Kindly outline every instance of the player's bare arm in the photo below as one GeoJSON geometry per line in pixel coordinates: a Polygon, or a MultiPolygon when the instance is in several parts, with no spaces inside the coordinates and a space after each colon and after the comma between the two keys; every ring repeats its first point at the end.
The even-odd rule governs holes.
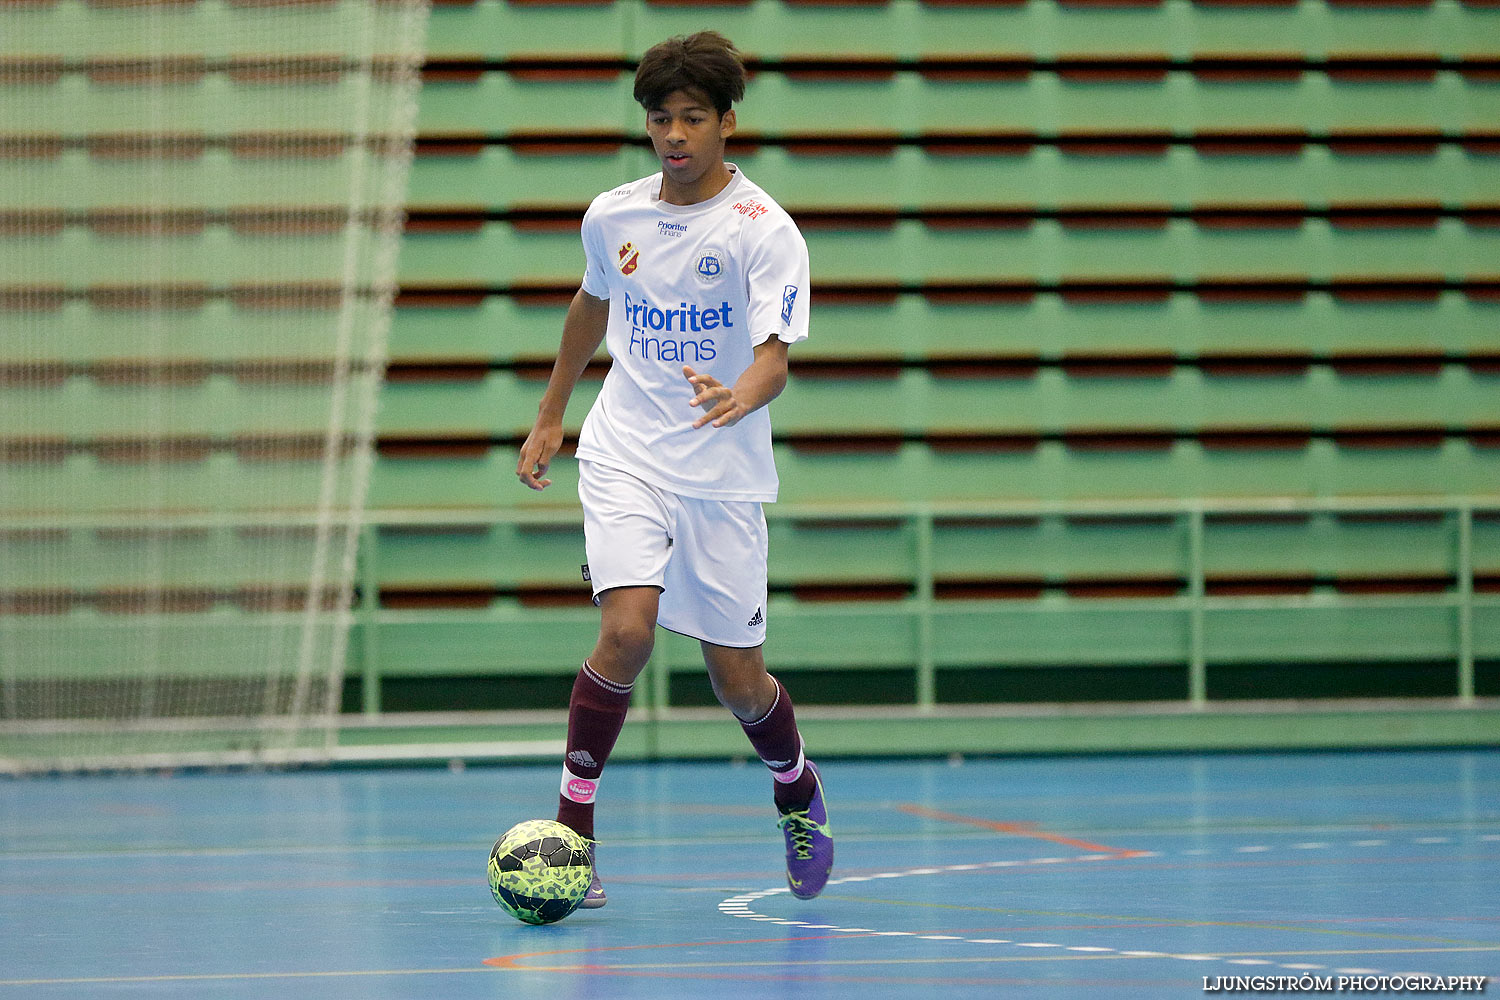
{"type": "Polygon", "coordinates": [[[714,427],[732,426],[744,417],[775,399],[785,388],[788,375],[787,350],[788,344],[777,337],[771,337],[754,349],[754,360],[732,387],[723,385],[711,375],[697,373],[689,366],[684,365],[683,374],[697,392],[689,404],[707,411],[692,425],[696,429],[712,423],[714,427]]]}
{"type": "Polygon", "coordinates": [[[520,450],[516,472],[520,482],[534,490],[542,490],[552,483],[544,477],[563,440],[563,419],[568,401],[579,379],[605,337],[609,312],[609,300],[597,298],[580,289],[571,303],[564,322],[561,345],[532,429],[520,450]]]}

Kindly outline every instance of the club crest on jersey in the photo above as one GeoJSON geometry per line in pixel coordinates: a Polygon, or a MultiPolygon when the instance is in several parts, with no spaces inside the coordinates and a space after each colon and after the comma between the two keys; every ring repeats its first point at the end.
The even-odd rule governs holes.
{"type": "Polygon", "coordinates": [[[723,269],[722,254],[716,250],[708,250],[699,255],[694,266],[695,272],[702,281],[709,282],[715,281],[721,276],[723,269]]]}
{"type": "Polygon", "coordinates": [[[782,320],[784,324],[790,325],[793,311],[794,304],[798,291],[798,287],[794,285],[786,285],[784,288],[781,315],[782,320]]]}
{"type": "Polygon", "coordinates": [[[637,269],[639,262],[639,251],[634,247],[632,242],[627,241],[618,250],[618,266],[623,274],[630,275],[637,269]]]}

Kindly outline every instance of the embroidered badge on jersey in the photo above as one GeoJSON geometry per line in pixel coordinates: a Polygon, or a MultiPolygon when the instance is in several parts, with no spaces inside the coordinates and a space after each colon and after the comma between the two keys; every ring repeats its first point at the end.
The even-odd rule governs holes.
{"type": "Polygon", "coordinates": [[[798,289],[797,285],[785,285],[783,293],[781,316],[783,324],[790,325],[792,316],[793,308],[798,289]]]}
{"type": "Polygon", "coordinates": [[[630,275],[637,269],[639,262],[639,251],[634,247],[632,242],[628,241],[619,248],[618,255],[618,266],[623,274],[630,275]]]}
{"type": "Polygon", "coordinates": [[[717,280],[723,272],[723,256],[721,252],[715,249],[705,251],[699,255],[695,263],[694,269],[699,278],[705,282],[712,282],[717,280]]]}

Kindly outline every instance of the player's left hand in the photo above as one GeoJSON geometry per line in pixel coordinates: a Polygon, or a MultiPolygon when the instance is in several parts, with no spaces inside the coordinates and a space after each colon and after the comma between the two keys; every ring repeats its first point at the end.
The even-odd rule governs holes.
{"type": "Polygon", "coordinates": [[[723,385],[711,375],[697,373],[689,366],[684,365],[683,373],[696,392],[689,405],[702,408],[707,412],[693,423],[693,428],[698,429],[710,423],[715,427],[733,426],[750,411],[735,396],[732,388],[723,385]]]}

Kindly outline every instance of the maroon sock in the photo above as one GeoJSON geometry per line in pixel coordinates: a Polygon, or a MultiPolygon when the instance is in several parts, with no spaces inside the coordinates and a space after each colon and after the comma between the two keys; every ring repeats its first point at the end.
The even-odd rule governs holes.
{"type": "Polygon", "coordinates": [[[557,816],[557,820],[590,840],[594,839],[594,799],[600,774],[622,728],[629,705],[632,685],[621,685],[604,678],[585,661],[575,680],[570,700],[566,750],[557,816]]]}
{"type": "Polygon", "coordinates": [[[772,706],[763,717],[752,722],[741,721],[741,725],[760,758],[772,772],[775,781],[774,794],[776,805],[783,810],[805,807],[811,800],[815,786],[812,772],[806,768],[802,740],[798,731],[791,698],[779,681],[775,681],[777,692],[772,706]]]}

